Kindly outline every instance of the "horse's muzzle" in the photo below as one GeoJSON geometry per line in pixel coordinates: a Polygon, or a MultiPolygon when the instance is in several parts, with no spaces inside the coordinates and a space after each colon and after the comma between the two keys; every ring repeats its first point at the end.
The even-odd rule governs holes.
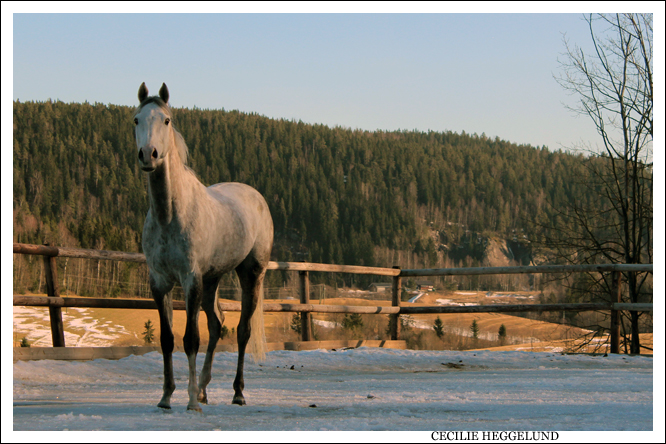
{"type": "Polygon", "coordinates": [[[138,155],[140,166],[143,171],[150,172],[155,170],[157,162],[159,155],[156,148],[152,146],[146,146],[139,149],[138,155]]]}

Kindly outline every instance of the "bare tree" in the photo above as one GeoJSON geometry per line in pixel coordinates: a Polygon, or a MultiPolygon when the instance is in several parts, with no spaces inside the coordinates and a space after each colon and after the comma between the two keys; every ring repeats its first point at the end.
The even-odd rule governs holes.
{"type": "MultiPolygon", "coordinates": [[[[592,204],[581,201],[560,210],[567,229],[551,230],[546,242],[562,258],[572,263],[625,263],[629,264],[652,263],[653,195],[652,151],[653,145],[652,14],[635,14],[593,15],[585,16],[594,48],[588,53],[578,46],[571,46],[565,38],[564,60],[559,60],[563,74],[555,78],[561,86],[581,100],[570,109],[592,120],[601,138],[601,150],[590,150],[585,158],[588,174],[585,180],[595,198],[592,204]]],[[[648,273],[625,273],[624,299],[633,302],[652,297],[650,288],[652,279],[648,273]]],[[[639,324],[640,312],[630,312],[631,338],[631,353],[640,353],[639,324]]],[[[590,276],[601,294],[609,295],[610,277],[590,276]]]]}

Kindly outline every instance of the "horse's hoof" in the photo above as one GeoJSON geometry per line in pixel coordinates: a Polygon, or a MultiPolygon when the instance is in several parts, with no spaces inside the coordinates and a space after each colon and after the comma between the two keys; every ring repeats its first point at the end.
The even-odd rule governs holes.
{"type": "Polygon", "coordinates": [[[195,411],[201,413],[202,413],[202,410],[200,406],[199,405],[193,406],[188,405],[187,408],[188,411],[195,411]]]}
{"type": "Polygon", "coordinates": [[[241,405],[246,405],[246,403],[243,397],[241,396],[235,396],[232,401],[232,404],[241,405]]]}
{"type": "Polygon", "coordinates": [[[199,402],[204,404],[208,404],[207,398],[207,394],[205,392],[201,392],[198,396],[198,400],[199,402]]]}
{"type": "Polygon", "coordinates": [[[158,407],[165,410],[170,410],[171,408],[172,407],[168,404],[165,404],[160,402],[157,406],[158,407]]]}

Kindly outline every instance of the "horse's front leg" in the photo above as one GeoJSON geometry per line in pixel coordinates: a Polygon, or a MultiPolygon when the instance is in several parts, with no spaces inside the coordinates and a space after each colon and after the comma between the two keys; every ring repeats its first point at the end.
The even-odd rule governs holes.
{"type": "Polygon", "coordinates": [[[188,389],[189,401],[187,407],[188,410],[202,411],[198,401],[199,389],[196,378],[196,358],[200,343],[200,338],[198,324],[198,318],[201,305],[202,295],[202,280],[200,275],[193,274],[187,280],[184,286],[186,302],[186,327],[185,334],[183,338],[185,352],[187,356],[189,368],[189,378],[188,389]]]}
{"type": "Polygon", "coordinates": [[[173,370],[172,355],[174,347],[174,336],[172,330],[172,315],[173,311],[172,298],[170,291],[173,285],[158,285],[155,278],[151,275],[150,282],[151,292],[156,303],[160,320],[160,342],[163,356],[164,368],[164,374],[163,395],[157,406],[164,409],[171,409],[170,400],[175,388],[175,384],[173,370]]]}

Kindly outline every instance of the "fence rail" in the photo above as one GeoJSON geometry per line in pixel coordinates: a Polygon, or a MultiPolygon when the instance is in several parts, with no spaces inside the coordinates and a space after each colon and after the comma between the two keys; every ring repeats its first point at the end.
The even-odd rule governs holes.
{"type": "Polygon", "coordinates": [[[402,270],[400,275],[404,277],[431,276],[472,275],[505,274],[522,274],[555,273],[590,272],[634,272],[647,271],[652,272],[652,264],[584,264],[580,265],[553,265],[531,266],[488,267],[453,268],[433,269],[410,269],[402,270]]]}
{"type": "MultiPolygon", "coordinates": [[[[264,303],[264,312],[339,313],[382,314],[432,314],[489,313],[564,311],[592,311],[611,310],[652,311],[652,304],[646,303],[601,303],[529,304],[456,306],[358,306],[336,305],[281,303],[264,303]]],[[[154,301],[146,299],[103,298],[30,296],[14,296],[13,305],[18,306],[65,307],[123,309],[157,309],[154,301]]],[[[227,303],[219,302],[218,306],[221,311],[241,312],[241,303],[227,303]]],[[[185,301],[173,301],[173,310],[186,310],[185,301]]]]}
{"type": "MultiPolygon", "coordinates": [[[[410,269],[402,270],[398,267],[386,268],[295,262],[271,262],[267,265],[269,270],[299,271],[300,303],[264,303],[264,312],[297,312],[301,314],[301,333],[303,341],[311,341],[311,330],[310,313],[342,313],[389,314],[390,340],[399,340],[399,314],[454,313],[489,313],[565,311],[611,311],[611,353],[619,353],[620,322],[619,314],[621,310],[636,311],[653,311],[653,303],[621,303],[621,272],[652,272],[653,264],[607,264],[456,268],[433,269],[410,269]],[[613,272],[611,303],[531,304],[461,306],[401,306],[400,294],[402,277],[503,274],[570,273],[579,272],[613,272]],[[355,306],[310,304],[309,271],[392,276],[392,306],[355,306]]],[[[18,254],[41,255],[44,259],[48,297],[13,295],[13,306],[44,306],[49,307],[53,343],[54,347],[65,347],[61,307],[115,308],[120,309],[156,309],[155,301],[145,299],[83,298],[60,297],[55,264],[55,257],[81,258],[146,263],[144,254],[112,251],[13,243],[13,252],[18,254]]],[[[220,303],[220,311],[241,311],[240,303],[220,303]]],[[[173,301],[173,310],[185,310],[185,301],[173,301]]]]}

